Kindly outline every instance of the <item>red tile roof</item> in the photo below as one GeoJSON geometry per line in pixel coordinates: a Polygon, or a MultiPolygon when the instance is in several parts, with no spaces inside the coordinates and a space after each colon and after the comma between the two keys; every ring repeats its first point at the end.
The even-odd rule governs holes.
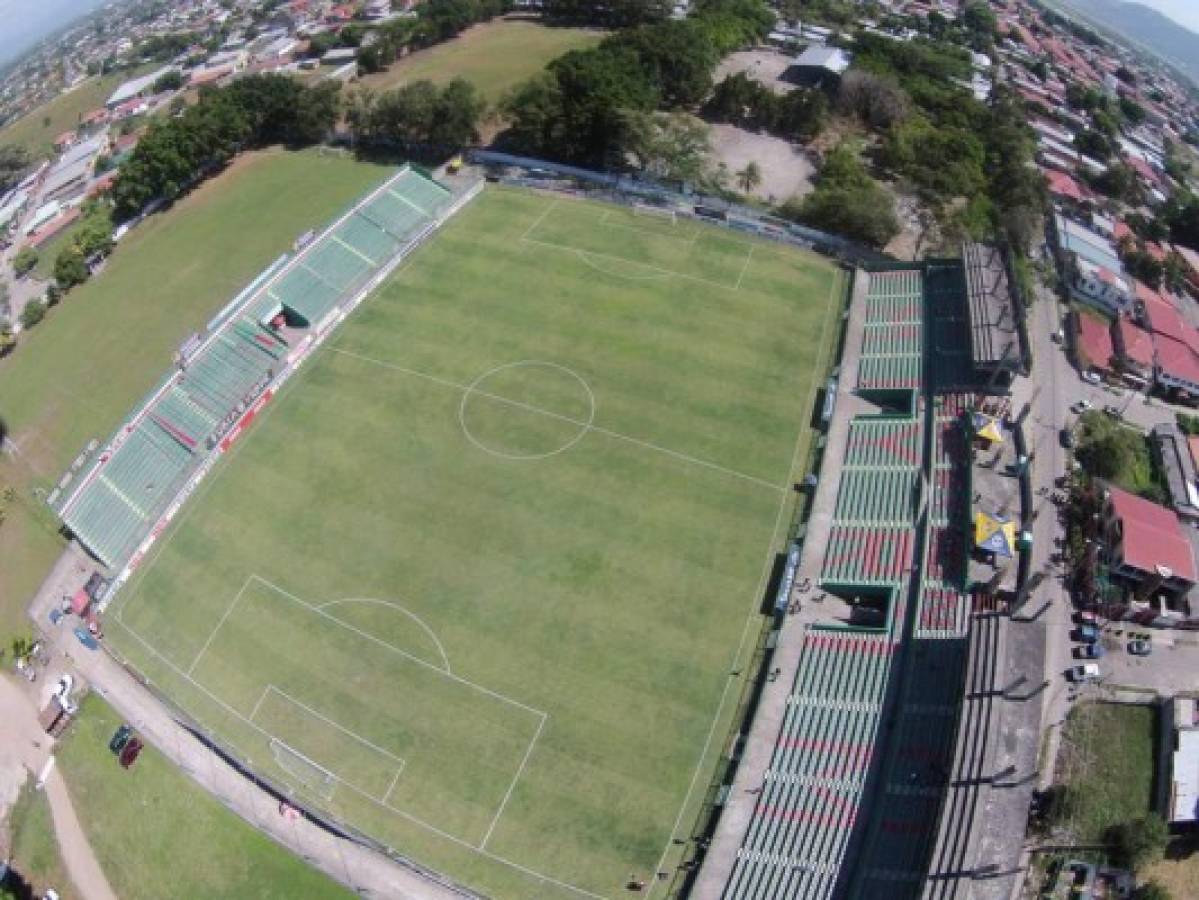
{"type": "Polygon", "coordinates": [[[1088,364],[1101,368],[1108,368],[1113,354],[1113,347],[1111,334],[1105,323],[1088,315],[1079,312],[1076,316],[1077,326],[1077,348],[1084,357],[1088,364]]]}
{"type": "Polygon", "coordinates": [[[1196,467],[1199,467],[1199,436],[1192,435],[1187,437],[1187,441],[1192,461],[1196,467]]]}
{"type": "Polygon", "coordinates": [[[1196,581],[1195,566],[1190,544],[1181,531],[1181,526],[1177,516],[1173,511],[1112,486],[1109,493],[1115,515],[1120,520],[1123,530],[1123,562],[1143,571],[1153,573],[1158,565],[1167,566],[1175,576],[1192,582],[1196,581]]]}
{"type": "Polygon", "coordinates": [[[1154,342],[1157,365],[1163,374],[1194,384],[1199,384],[1199,358],[1191,347],[1185,342],[1166,337],[1158,337],[1154,342]]]}
{"type": "Polygon", "coordinates": [[[1152,335],[1126,318],[1120,318],[1115,325],[1117,342],[1122,348],[1125,357],[1142,366],[1152,368],[1154,361],[1152,335]]]}
{"type": "Polygon", "coordinates": [[[1079,202],[1083,202],[1089,198],[1090,192],[1069,174],[1055,169],[1042,167],[1042,171],[1048,183],[1048,189],[1051,195],[1062,197],[1079,202]]]}
{"type": "Polygon", "coordinates": [[[61,214],[30,235],[27,243],[35,248],[39,248],[79,218],[81,214],[80,208],[76,207],[61,214]]]}

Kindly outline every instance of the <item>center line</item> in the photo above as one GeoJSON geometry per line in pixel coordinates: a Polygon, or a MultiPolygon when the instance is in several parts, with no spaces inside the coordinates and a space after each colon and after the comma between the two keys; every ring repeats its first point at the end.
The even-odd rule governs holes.
{"type": "MultiPolygon", "coordinates": [[[[581,427],[627,443],[664,454],[688,463],[715,471],[753,483],[777,492],[784,492],[787,488],[763,479],[647,441],[614,431],[568,416],[482,390],[477,387],[471,393],[503,404],[581,427]]],[[[467,385],[333,346],[326,346],[327,351],[351,357],[368,363],[432,382],[441,386],[464,392],[468,389],[467,385]]]]}

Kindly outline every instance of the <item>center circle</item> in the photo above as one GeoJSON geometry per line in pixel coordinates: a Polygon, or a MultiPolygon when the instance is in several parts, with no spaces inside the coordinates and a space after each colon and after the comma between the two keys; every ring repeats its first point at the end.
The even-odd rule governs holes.
{"type": "Polygon", "coordinates": [[[466,438],[479,449],[491,455],[510,460],[535,460],[548,458],[571,448],[591,429],[596,413],[595,397],[588,383],[575,371],[559,364],[540,360],[522,360],[497,366],[479,375],[464,391],[459,408],[459,421],[466,438]]]}

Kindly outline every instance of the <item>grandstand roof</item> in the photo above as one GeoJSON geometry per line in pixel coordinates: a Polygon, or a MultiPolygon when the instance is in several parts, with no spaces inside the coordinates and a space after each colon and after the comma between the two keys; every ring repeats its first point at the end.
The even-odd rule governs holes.
{"type": "Polygon", "coordinates": [[[1019,368],[1022,358],[1012,295],[1004,261],[997,247],[973,242],[963,244],[962,255],[967,287],[967,308],[970,319],[971,350],[975,365],[987,367],[1019,368]]]}

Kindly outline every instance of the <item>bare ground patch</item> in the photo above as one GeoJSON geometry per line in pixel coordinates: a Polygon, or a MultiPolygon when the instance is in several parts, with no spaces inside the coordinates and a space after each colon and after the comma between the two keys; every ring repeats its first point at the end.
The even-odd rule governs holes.
{"type": "Polygon", "coordinates": [[[717,68],[714,79],[718,83],[727,76],[742,73],[768,87],[776,93],[784,94],[794,89],[795,85],[783,80],[782,76],[793,60],[793,55],[769,48],[735,52],[726,57],[717,68]]]}
{"type": "Polygon", "coordinates": [[[794,196],[804,196],[812,190],[815,171],[803,148],[788,141],[765,134],[756,133],[731,125],[720,124],[711,126],[712,159],[714,163],[723,163],[732,175],[751,162],[756,162],[761,169],[762,180],[759,186],[751,192],[754,197],[772,203],[781,203],[794,196]]]}

